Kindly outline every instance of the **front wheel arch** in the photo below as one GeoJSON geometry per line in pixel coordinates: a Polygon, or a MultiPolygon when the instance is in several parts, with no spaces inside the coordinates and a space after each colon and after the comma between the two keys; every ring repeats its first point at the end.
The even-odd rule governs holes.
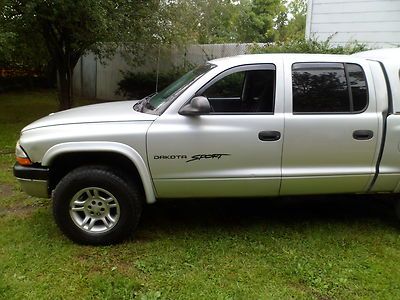
{"type": "Polygon", "coordinates": [[[41,165],[50,167],[51,172],[50,189],[54,189],[57,184],[67,173],[75,168],[85,165],[94,164],[99,164],[119,169],[128,175],[134,177],[137,181],[141,183],[145,197],[145,201],[150,204],[156,202],[156,195],[151,176],[145,161],[137,151],[125,144],[113,142],[69,142],[55,145],[48,150],[43,157],[41,165]]]}

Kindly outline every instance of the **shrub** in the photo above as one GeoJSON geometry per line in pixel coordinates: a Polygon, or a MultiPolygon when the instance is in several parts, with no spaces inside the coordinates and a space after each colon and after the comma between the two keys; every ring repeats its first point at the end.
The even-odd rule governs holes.
{"type": "Polygon", "coordinates": [[[47,79],[43,76],[33,76],[25,75],[27,76],[5,77],[0,77],[0,93],[3,92],[19,90],[28,90],[38,88],[50,88],[54,85],[47,79]]]}
{"type": "Polygon", "coordinates": [[[56,84],[55,79],[55,71],[50,64],[43,68],[31,68],[21,65],[14,65],[0,64],[0,93],[3,92],[19,90],[24,90],[54,88],[56,84]]]}
{"type": "MultiPolygon", "coordinates": [[[[157,75],[156,72],[142,73],[144,72],[137,73],[130,71],[126,72],[123,72],[123,78],[118,84],[118,88],[116,94],[133,99],[140,99],[146,96],[155,92],[156,90],[157,75]]],[[[159,91],[166,87],[170,84],[176,80],[189,70],[181,68],[177,68],[172,71],[165,73],[160,73],[158,76],[158,86],[157,90],[159,91]]]]}
{"type": "Polygon", "coordinates": [[[334,46],[331,42],[333,35],[325,41],[320,41],[316,38],[291,40],[283,42],[278,42],[262,46],[256,45],[251,46],[250,51],[252,53],[309,53],[332,54],[351,54],[362,51],[368,50],[365,44],[359,43],[357,41],[347,44],[343,46],[334,46]]]}

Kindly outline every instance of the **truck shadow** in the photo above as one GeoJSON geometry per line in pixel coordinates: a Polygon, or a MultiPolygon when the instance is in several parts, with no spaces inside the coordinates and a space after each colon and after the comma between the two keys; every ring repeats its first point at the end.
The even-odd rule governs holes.
{"type": "Polygon", "coordinates": [[[147,231],[169,231],[174,233],[199,229],[204,230],[228,230],[240,228],[244,230],[255,226],[282,227],[321,226],[335,224],[366,226],[380,225],[398,228],[400,223],[396,218],[393,206],[394,196],[378,195],[336,195],[334,196],[307,196],[254,199],[250,198],[230,199],[183,199],[161,200],[155,204],[146,206],[138,232],[140,238],[140,232],[147,231]]]}

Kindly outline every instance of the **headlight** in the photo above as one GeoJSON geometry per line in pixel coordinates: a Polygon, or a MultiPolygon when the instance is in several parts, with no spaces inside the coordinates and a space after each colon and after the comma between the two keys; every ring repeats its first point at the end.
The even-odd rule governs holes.
{"type": "Polygon", "coordinates": [[[18,141],[16,147],[15,151],[16,159],[19,164],[25,166],[32,165],[32,163],[31,161],[23,149],[20,145],[18,141]]]}

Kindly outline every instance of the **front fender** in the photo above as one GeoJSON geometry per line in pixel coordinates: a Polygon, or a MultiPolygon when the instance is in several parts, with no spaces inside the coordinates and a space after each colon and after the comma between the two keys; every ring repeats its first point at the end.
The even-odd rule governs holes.
{"type": "Polygon", "coordinates": [[[50,166],[53,160],[58,156],[63,154],[81,152],[110,152],[120,154],[131,160],[136,167],[143,183],[147,203],[153,203],[156,201],[154,188],[153,185],[148,167],[145,161],[139,153],[128,145],[116,142],[94,141],[88,142],[68,142],[55,145],[48,149],[44,155],[42,161],[42,166],[50,166]]]}

